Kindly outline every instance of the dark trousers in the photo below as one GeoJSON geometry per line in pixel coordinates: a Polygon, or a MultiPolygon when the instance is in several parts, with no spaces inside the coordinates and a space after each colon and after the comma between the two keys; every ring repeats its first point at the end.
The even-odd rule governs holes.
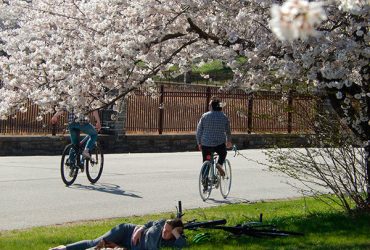
{"type": "Polygon", "coordinates": [[[131,247],[131,239],[134,229],[136,225],[132,224],[121,224],[113,228],[108,232],[102,236],[99,237],[93,240],[85,240],[70,244],[66,246],[67,250],[84,250],[88,248],[94,247],[103,239],[109,242],[111,242],[115,243],[120,246],[125,247],[130,249],[131,247]]]}
{"type": "Polygon", "coordinates": [[[222,144],[214,147],[203,146],[202,144],[202,150],[203,162],[211,159],[210,158],[211,153],[215,152],[219,155],[218,159],[218,163],[221,165],[223,165],[227,155],[227,151],[225,143],[222,144]]]}

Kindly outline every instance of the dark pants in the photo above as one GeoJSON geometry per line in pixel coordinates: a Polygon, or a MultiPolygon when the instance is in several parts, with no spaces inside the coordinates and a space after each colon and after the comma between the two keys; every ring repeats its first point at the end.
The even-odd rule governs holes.
{"type": "Polygon", "coordinates": [[[109,242],[113,242],[122,247],[125,247],[129,249],[131,248],[131,238],[136,225],[132,224],[125,224],[125,223],[116,226],[102,236],[99,237],[93,240],[85,240],[70,244],[66,246],[67,250],[84,250],[95,246],[103,239],[109,242]]]}
{"type": "Polygon", "coordinates": [[[225,143],[222,144],[214,147],[203,146],[202,144],[202,150],[203,162],[211,159],[210,158],[211,153],[215,152],[219,155],[218,159],[218,163],[221,165],[223,165],[227,155],[227,151],[225,143]]]}

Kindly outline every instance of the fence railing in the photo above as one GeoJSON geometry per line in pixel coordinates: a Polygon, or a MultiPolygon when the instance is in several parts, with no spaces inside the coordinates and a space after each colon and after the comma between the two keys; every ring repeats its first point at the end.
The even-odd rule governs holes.
{"type": "Polygon", "coordinates": [[[202,114],[208,110],[208,104],[212,96],[218,96],[226,105],[223,110],[228,116],[230,120],[233,132],[244,133],[302,133],[309,132],[310,128],[306,123],[313,120],[317,103],[313,96],[305,95],[292,94],[285,99],[283,99],[281,94],[269,92],[263,92],[248,94],[241,90],[235,90],[227,92],[219,92],[219,88],[195,86],[170,86],[162,85],[159,90],[160,94],[158,98],[154,99],[140,92],[128,98],[127,103],[126,133],[184,133],[195,132],[198,121],[202,114]]]}
{"type": "MultiPolygon", "coordinates": [[[[228,115],[233,133],[305,133],[310,132],[310,127],[306,124],[313,121],[316,108],[318,104],[313,96],[292,94],[283,99],[281,94],[269,92],[261,92],[248,94],[241,90],[234,90],[226,92],[220,92],[219,88],[206,86],[182,85],[176,86],[163,84],[158,86],[159,96],[154,98],[137,90],[126,99],[126,106],[125,133],[130,134],[148,134],[195,133],[198,121],[202,114],[208,110],[208,104],[212,96],[218,96],[226,105],[223,110],[228,115]]],[[[0,121],[0,134],[52,134],[53,128],[50,124],[51,114],[44,116],[43,121],[36,121],[38,110],[37,105],[29,103],[28,111],[24,113],[18,112],[7,120],[0,121]]],[[[62,116],[56,129],[55,133],[61,133],[65,126],[66,118],[62,116]]],[[[105,120],[105,116],[103,111],[102,116],[105,120]]]]}

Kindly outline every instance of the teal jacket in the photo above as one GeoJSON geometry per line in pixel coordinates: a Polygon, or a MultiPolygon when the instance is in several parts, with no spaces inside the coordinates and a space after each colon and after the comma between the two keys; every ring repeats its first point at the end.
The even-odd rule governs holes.
{"type": "Polygon", "coordinates": [[[161,234],[162,236],[162,230],[165,224],[166,220],[159,220],[157,221],[151,221],[145,224],[144,227],[144,231],[141,236],[139,243],[131,248],[133,250],[157,250],[161,248],[159,247],[171,247],[179,249],[183,248],[186,244],[186,240],[185,240],[184,236],[181,235],[178,239],[170,240],[166,240],[162,239],[161,234]]]}

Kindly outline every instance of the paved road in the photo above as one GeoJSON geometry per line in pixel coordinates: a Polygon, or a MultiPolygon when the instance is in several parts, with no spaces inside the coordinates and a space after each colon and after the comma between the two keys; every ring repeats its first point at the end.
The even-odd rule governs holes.
{"type": "MultiPolygon", "coordinates": [[[[243,202],[299,196],[291,187],[286,184],[283,178],[267,171],[262,167],[241,157],[230,158],[233,170],[233,182],[230,196],[227,200],[223,199],[218,189],[211,194],[211,200],[207,202],[201,201],[198,192],[198,176],[201,159],[200,152],[188,152],[186,153],[127,154],[111,154],[105,156],[105,167],[102,178],[97,184],[91,185],[87,180],[85,174],[79,175],[74,185],[70,187],[65,187],[60,178],[59,167],[60,156],[4,157],[0,157],[0,230],[20,229],[43,225],[57,224],[74,221],[139,215],[151,213],[174,211],[178,200],[182,201],[184,209],[213,206],[225,203],[243,202]]],[[[260,150],[242,150],[241,153],[255,159],[263,160],[264,156],[260,150]]]]}

